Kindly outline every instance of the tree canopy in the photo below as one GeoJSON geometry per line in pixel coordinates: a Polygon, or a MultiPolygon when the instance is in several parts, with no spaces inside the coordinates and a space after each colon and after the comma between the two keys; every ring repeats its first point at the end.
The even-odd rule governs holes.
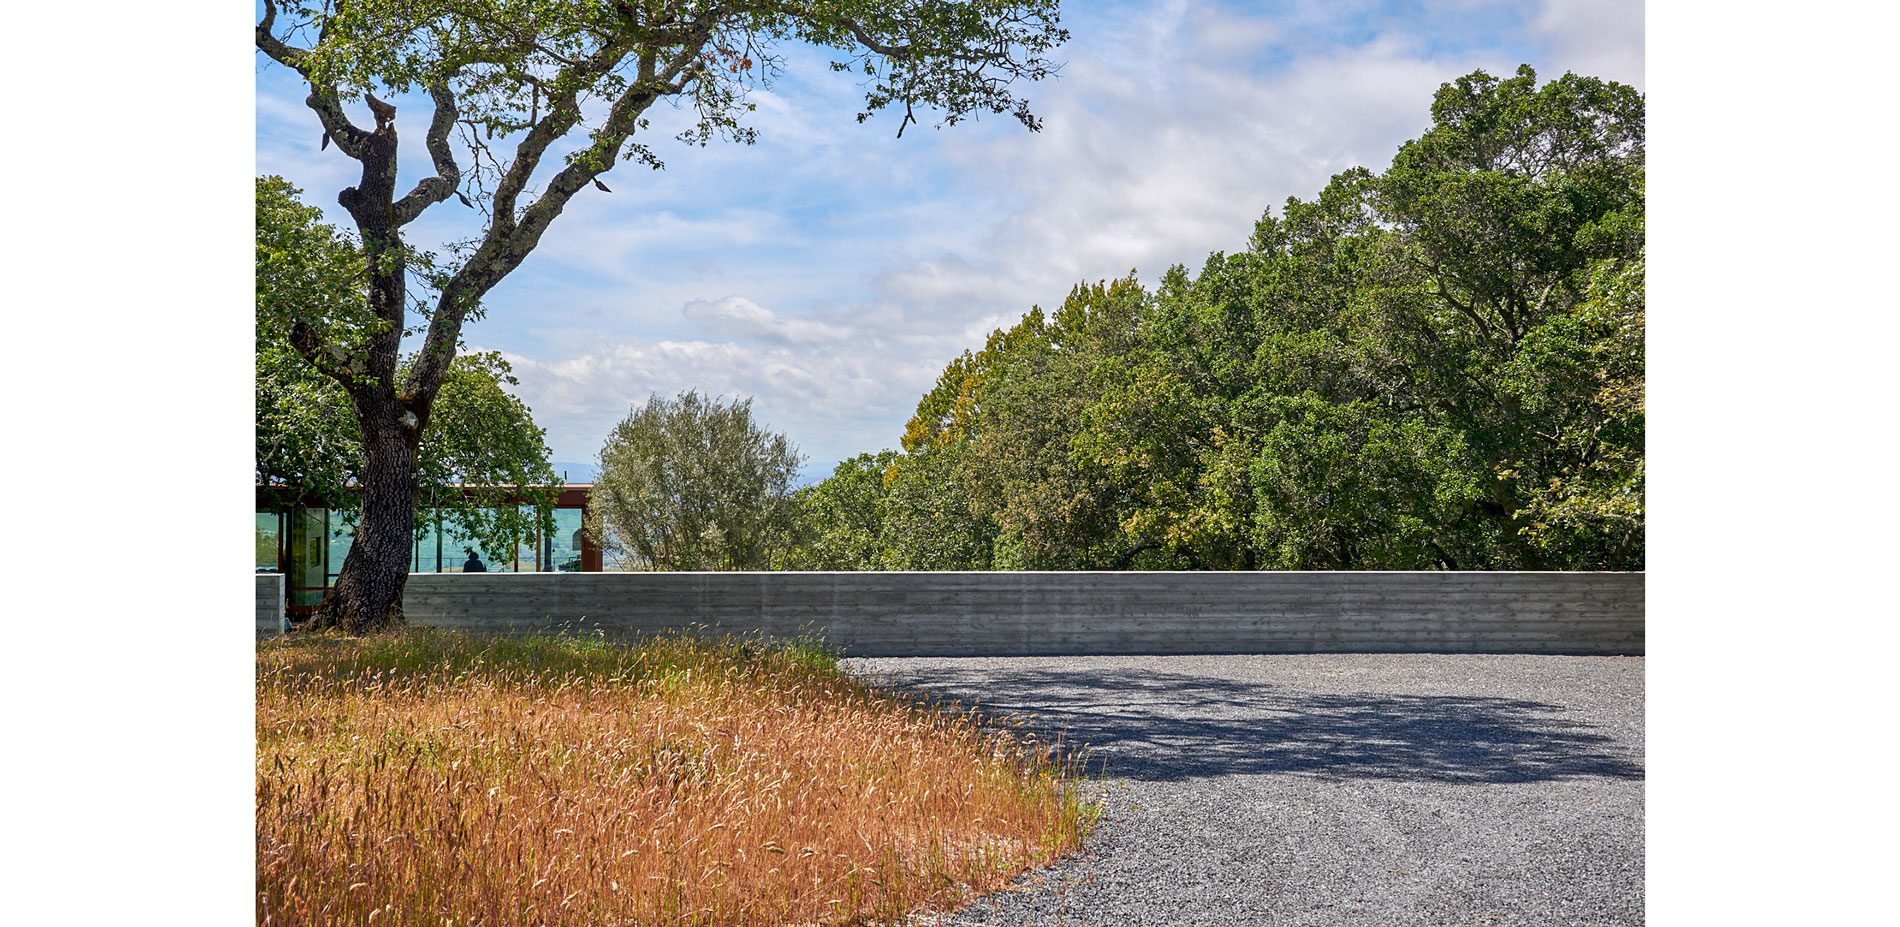
{"type": "MultiPolygon", "coordinates": [[[[333,327],[330,339],[345,346],[361,342],[361,332],[346,334],[351,323],[373,332],[380,323],[361,318],[364,263],[351,237],[321,221],[321,212],[298,201],[298,190],[279,177],[259,177],[256,184],[257,295],[255,464],[260,494],[275,505],[314,504],[357,516],[365,465],[362,436],[346,392],[288,348],[285,332],[293,320],[303,316],[333,327]]],[[[498,558],[539,524],[550,523],[553,498],[560,481],[551,471],[543,430],[535,425],[528,407],[503,387],[517,385],[506,362],[498,353],[459,354],[450,367],[437,407],[437,426],[424,435],[419,454],[420,502],[414,526],[420,532],[440,514],[462,537],[476,539],[491,558],[498,558]]]]}
{"type": "Polygon", "coordinates": [[[1642,96],[1624,85],[1568,74],[1540,86],[1528,66],[1502,80],[1479,71],[1439,88],[1430,131],[1402,146],[1386,171],[1345,170],[1314,198],[1263,215],[1242,252],[1211,254],[1196,275],[1174,266],[1151,291],[1129,276],[1075,288],[1053,315],[1038,309],[952,362],[918,405],[897,452],[874,458],[882,475],[882,527],[832,517],[829,500],[866,492],[859,470],[845,468],[803,496],[813,552],[850,549],[850,556],[816,558],[836,568],[901,561],[895,552],[960,523],[968,544],[944,567],[1067,569],[1641,569],[1643,564],[1644,121],[1642,96]],[[919,521],[897,491],[926,473],[950,511],[919,521]]]}

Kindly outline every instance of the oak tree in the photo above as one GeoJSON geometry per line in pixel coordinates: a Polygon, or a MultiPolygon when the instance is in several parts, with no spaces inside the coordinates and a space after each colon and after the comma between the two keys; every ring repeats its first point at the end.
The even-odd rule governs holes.
{"type": "Polygon", "coordinates": [[[679,137],[696,145],[719,139],[751,142],[746,94],[780,75],[785,43],[805,43],[830,51],[833,69],[858,76],[866,92],[860,122],[886,107],[902,108],[899,134],[924,110],[949,125],[985,112],[1007,114],[1034,131],[1039,123],[1014,88],[1054,73],[1046,54],[1064,40],[1055,0],[328,0],[321,3],[266,0],[254,43],[264,55],[303,77],[324,147],[332,145],[360,166],[360,179],[337,196],[356,226],[367,278],[361,317],[357,342],[339,345],[322,318],[299,317],[287,329],[291,348],[346,391],[364,443],[363,522],[338,579],[314,621],[359,632],[400,623],[421,449],[463,329],[485,295],[522,264],[575,195],[606,186],[598,179],[624,159],[658,168],[661,158],[644,140],[649,110],[663,100],[689,107],[696,119],[679,137]],[[417,360],[404,370],[399,359],[411,264],[403,230],[426,211],[451,199],[477,209],[483,225],[439,282],[417,360]],[[398,181],[398,94],[425,93],[432,109],[421,125],[432,173],[404,189],[398,181]],[[566,138],[581,142],[565,157],[550,157],[566,138]],[[367,108],[367,122],[344,104],[358,98],[367,108]]]}
{"type": "MultiPolygon", "coordinates": [[[[259,177],[256,186],[256,238],[255,467],[261,502],[274,506],[313,505],[341,511],[347,521],[359,520],[365,460],[359,427],[344,389],[291,350],[284,334],[298,317],[329,322],[333,344],[354,343],[346,321],[362,307],[365,268],[351,237],[322,222],[321,212],[298,201],[298,190],[279,177],[259,177]]],[[[559,481],[548,462],[550,452],[527,406],[506,388],[517,385],[508,363],[498,353],[459,354],[450,365],[435,406],[435,424],[423,437],[418,452],[417,532],[432,528],[437,517],[494,559],[510,556],[520,538],[552,529],[552,508],[559,481]]]]}

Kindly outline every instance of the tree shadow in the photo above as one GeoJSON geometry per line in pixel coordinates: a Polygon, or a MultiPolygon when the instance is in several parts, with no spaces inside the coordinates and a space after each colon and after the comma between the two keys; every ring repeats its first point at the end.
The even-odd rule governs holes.
{"type": "Polygon", "coordinates": [[[1551,703],[1491,697],[1384,694],[1317,694],[1284,687],[1157,671],[1016,670],[1006,673],[941,667],[884,678],[911,691],[978,707],[989,716],[1018,724],[1045,739],[1058,734],[1069,756],[1088,748],[1088,771],[1140,780],[1167,781],[1230,775],[1284,774],[1326,779],[1363,778],[1438,782],[1511,783],[1594,777],[1641,780],[1644,776],[1640,743],[1627,743],[1576,717],[1573,710],[1551,703]]]}

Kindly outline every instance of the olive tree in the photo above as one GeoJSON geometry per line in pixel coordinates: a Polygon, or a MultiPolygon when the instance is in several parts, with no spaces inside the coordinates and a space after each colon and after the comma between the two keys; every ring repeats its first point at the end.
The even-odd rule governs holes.
{"type": "Polygon", "coordinates": [[[750,398],[726,403],[688,391],[671,400],[653,396],[615,427],[599,456],[600,474],[594,482],[589,530],[621,567],[650,570],[729,570],[768,569],[789,547],[798,509],[789,491],[801,459],[796,447],[784,436],[757,426],[752,419],[750,398]]]}
{"type": "Polygon", "coordinates": [[[362,315],[383,324],[336,328],[312,312],[291,319],[287,343],[304,359],[345,389],[359,427],[364,453],[362,526],[315,624],[362,631],[400,623],[420,448],[465,324],[487,293],[523,263],[575,195],[608,188],[598,179],[624,158],[658,169],[661,159],[643,142],[648,110],[665,99],[689,108],[697,119],[679,137],[701,145],[718,138],[751,142],[746,94],[780,75],[785,43],[807,43],[832,52],[832,69],[857,76],[866,91],[860,121],[887,107],[902,107],[900,134],[922,108],[949,125],[984,112],[1009,114],[1033,131],[1039,124],[1013,87],[1054,72],[1046,54],[1063,40],[1056,0],[734,0],[265,0],[254,44],[267,58],[297,72],[310,88],[305,102],[322,130],[319,142],[358,162],[361,177],[337,196],[356,226],[367,276],[362,315]],[[402,231],[426,211],[452,198],[476,210],[482,226],[441,279],[416,361],[404,368],[399,364],[410,255],[402,231]],[[412,92],[426,94],[431,106],[423,137],[432,172],[404,190],[398,182],[398,112],[388,99],[412,92]],[[580,143],[570,154],[549,158],[565,138],[580,143]],[[344,104],[357,98],[367,107],[368,122],[344,104]]]}

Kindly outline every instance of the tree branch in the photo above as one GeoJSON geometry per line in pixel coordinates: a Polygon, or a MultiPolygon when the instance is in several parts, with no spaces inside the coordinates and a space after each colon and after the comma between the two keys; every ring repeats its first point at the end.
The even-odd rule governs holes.
{"type": "Polygon", "coordinates": [[[312,90],[304,103],[316,114],[326,133],[347,156],[361,161],[363,143],[370,133],[352,124],[342,109],[333,84],[322,84],[313,79],[306,62],[308,50],[291,46],[275,37],[272,31],[277,13],[276,0],[265,0],[265,13],[255,30],[255,46],[273,59],[295,71],[306,79],[312,90]]]}
{"type": "Polygon", "coordinates": [[[363,147],[371,133],[354,125],[343,111],[334,87],[310,82],[311,92],[305,100],[306,105],[315,112],[326,133],[344,154],[358,160],[364,158],[363,147]]]}
{"type": "Polygon", "coordinates": [[[406,225],[417,217],[429,206],[442,201],[453,195],[462,175],[448,143],[448,135],[458,118],[458,111],[453,93],[448,87],[446,75],[430,81],[429,91],[435,102],[434,115],[426,136],[426,145],[436,169],[436,175],[419,181],[413,190],[394,204],[394,225],[406,225]]]}
{"type": "Polygon", "coordinates": [[[488,242],[506,239],[516,232],[516,204],[547,148],[580,121],[579,90],[618,65],[633,46],[621,42],[608,42],[588,58],[583,67],[564,74],[559,86],[547,90],[549,113],[534,123],[516,149],[516,154],[508,169],[498,181],[493,197],[492,222],[482,250],[486,251],[488,242]]]}
{"type": "Polygon", "coordinates": [[[1447,304],[1474,322],[1484,335],[1495,337],[1495,327],[1471,306],[1461,302],[1452,295],[1444,284],[1445,275],[1441,268],[1435,264],[1414,258],[1409,258],[1412,264],[1429,275],[1435,288],[1437,295],[1447,304]]]}
{"type": "Polygon", "coordinates": [[[632,84],[615,102],[593,148],[594,158],[578,157],[551,179],[545,192],[525,210],[519,227],[512,230],[505,244],[507,253],[512,256],[508,271],[534,247],[543,231],[564,208],[568,200],[590,181],[614,166],[620,145],[635,131],[637,118],[661,96],[681,93],[697,72],[695,60],[710,31],[705,30],[700,43],[690,44],[674,55],[651,81],[632,84]]]}
{"type": "Polygon", "coordinates": [[[885,45],[872,36],[861,23],[851,18],[840,18],[839,22],[847,28],[860,43],[873,52],[894,58],[908,58],[915,52],[916,44],[896,45],[885,45]]]}
{"type": "Polygon", "coordinates": [[[344,353],[340,347],[322,339],[308,322],[299,320],[293,323],[289,332],[288,342],[296,353],[320,372],[349,390],[353,387],[354,375],[338,356],[344,353]]]}
{"type": "MultiPolygon", "coordinates": [[[[481,245],[443,290],[418,359],[405,382],[405,401],[433,396],[452,361],[463,318],[477,299],[523,261],[575,193],[614,164],[621,144],[634,133],[639,116],[663,95],[678,93],[693,75],[694,62],[711,32],[709,24],[698,31],[698,41],[687,44],[650,78],[634,82],[615,102],[593,148],[593,157],[579,157],[550,179],[547,189],[515,221],[515,200],[550,143],[580,118],[574,90],[569,90],[517,148],[517,156],[497,190],[491,226],[481,245]]],[[[596,74],[611,70],[632,48],[612,43],[588,60],[596,74]]],[[[411,409],[426,418],[426,410],[411,409]]]]}

